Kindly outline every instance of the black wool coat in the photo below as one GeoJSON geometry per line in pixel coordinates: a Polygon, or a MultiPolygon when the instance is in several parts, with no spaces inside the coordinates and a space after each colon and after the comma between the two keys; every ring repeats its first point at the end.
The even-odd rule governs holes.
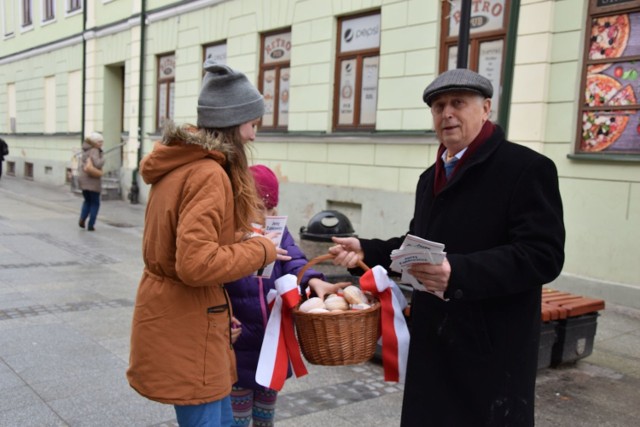
{"type": "MultiPolygon", "coordinates": [[[[440,193],[434,195],[435,164],[425,171],[418,181],[414,215],[408,233],[430,240],[444,243],[452,271],[444,301],[426,292],[413,291],[411,314],[411,339],[401,422],[402,427],[447,426],[529,426],[534,424],[534,396],[540,328],[541,287],[558,276],[563,266],[565,233],[556,166],[550,159],[532,150],[505,140],[503,131],[497,126],[489,139],[461,165],[440,193]]],[[[403,237],[386,240],[361,240],[366,265],[381,265],[388,269],[390,251],[400,246],[403,237]]]]}

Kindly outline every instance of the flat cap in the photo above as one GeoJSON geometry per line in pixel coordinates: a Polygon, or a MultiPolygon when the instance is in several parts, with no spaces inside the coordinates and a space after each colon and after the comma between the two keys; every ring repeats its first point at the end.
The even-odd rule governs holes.
{"type": "Polygon", "coordinates": [[[453,69],[440,74],[435,80],[428,85],[423,94],[423,100],[430,108],[432,102],[436,96],[446,92],[458,90],[464,90],[476,92],[487,98],[491,98],[493,94],[493,88],[489,79],[473,71],[466,69],[453,69]]]}

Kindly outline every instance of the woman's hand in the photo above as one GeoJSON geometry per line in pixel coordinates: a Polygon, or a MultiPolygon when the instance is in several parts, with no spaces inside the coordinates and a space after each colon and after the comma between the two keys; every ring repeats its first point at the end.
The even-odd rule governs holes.
{"type": "Polygon", "coordinates": [[[231,318],[231,339],[232,343],[235,343],[239,337],[242,331],[241,327],[241,323],[238,319],[233,316],[231,318]]]}

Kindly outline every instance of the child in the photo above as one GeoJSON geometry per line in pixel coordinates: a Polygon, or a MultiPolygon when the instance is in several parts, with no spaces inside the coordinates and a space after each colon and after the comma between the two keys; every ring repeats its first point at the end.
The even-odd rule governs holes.
{"type": "MultiPolygon", "coordinates": [[[[275,280],[286,274],[296,275],[308,262],[301,250],[295,243],[289,231],[285,228],[280,246],[287,251],[287,255],[292,259],[288,261],[276,260],[271,278],[264,278],[249,276],[226,285],[231,301],[235,316],[241,324],[242,332],[234,345],[237,361],[238,381],[234,384],[231,394],[232,406],[235,426],[249,426],[253,417],[253,425],[263,427],[274,426],[274,420],[277,391],[259,385],[254,381],[260,352],[269,315],[266,297],[269,291],[275,288],[275,280]]],[[[264,165],[250,166],[260,198],[264,204],[266,216],[276,215],[276,207],[278,203],[278,181],[274,173],[264,165]]],[[[324,279],[323,274],[308,268],[302,280],[302,284],[313,283],[324,279]]]]}

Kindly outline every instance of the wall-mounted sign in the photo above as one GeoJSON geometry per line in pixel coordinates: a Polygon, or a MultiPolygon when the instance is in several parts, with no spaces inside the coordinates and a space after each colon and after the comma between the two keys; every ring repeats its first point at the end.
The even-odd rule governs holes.
{"type": "Polygon", "coordinates": [[[379,48],[380,44],[380,14],[375,14],[347,20],[343,21],[341,31],[340,53],[369,49],[379,48]]]}
{"type": "Polygon", "coordinates": [[[269,64],[279,62],[286,62],[290,61],[291,51],[291,32],[282,33],[265,37],[264,42],[264,49],[263,54],[264,60],[264,64],[269,64]]]}
{"type": "Polygon", "coordinates": [[[227,47],[226,43],[222,43],[224,44],[219,44],[207,47],[205,50],[205,61],[210,59],[215,61],[217,63],[222,64],[226,64],[227,56],[227,47]]]}
{"type": "Polygon", "coordinates": [[[640,66],[636,59],[640,53],[640,12],[592,17],[587,58],[588,63],[586,68],[584,97],[581,108],[582,112],[579,144],[578,149],[583,152],[640,153],[640,66]]]}
{"type": "MultiPolygon", "coordinates": [[[[474,33],[502,29],[504,24],[505,0],[484,0],[480,1],[472,1],[470,21],[470,33],[474,33]]],[[[461,15],[461,0],[451,0],[451,11],[449,19],[449,36],[458,36],[459,30],[461,15]]]]}
{"type": "Polygon", "coordinates": [[[635,0],[597,0],[597,4],[596,2],[597,7],[609,6],[616,5],[633,1],[635,0]]]}
{"type": "Polygon", "coordinates": [[[360,109],[360,124],[367,125],[375,124],[376,119],[378,80],[379,56],[369,57],[363,59],[363,66],[362,87],[360,109]]]}
{"type": "Polygon", "coordinates": [[[356,75],[356,60],[355,59],[343,61],[341,65],[339,103],[339,124],[352,124],[354,116],[355,87],[356,75]]]}

